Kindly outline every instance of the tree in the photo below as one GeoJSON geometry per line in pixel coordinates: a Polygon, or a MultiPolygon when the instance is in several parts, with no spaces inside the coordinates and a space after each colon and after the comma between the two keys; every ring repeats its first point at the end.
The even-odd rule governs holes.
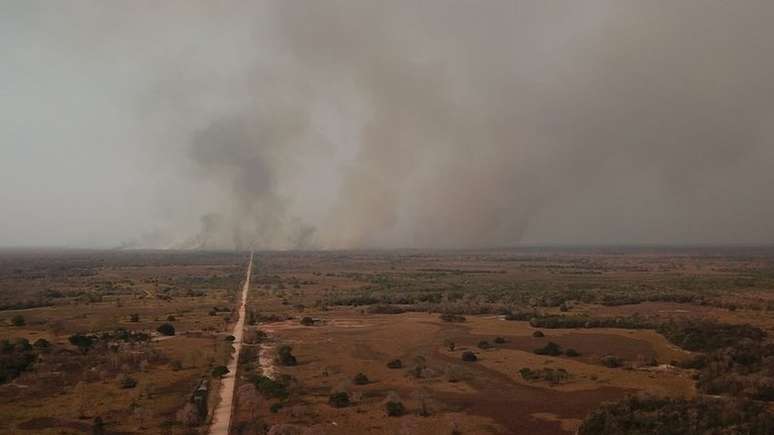
{"type": "Polygon", "coordinates": [[[18,327],[24,326],[26,325],[26,321],[23,315],[16,315],[11,318],[11,322],[13,326],[18,327]]]}
{"type": "Polygon", "coordinates": [[[542,331],[538,330],[537,330],[533,333],[533,337],[537,338],[541,338],[544,337],[544,333],[542,331]]]}
{"type": "Polygon", "coordinates": [[[173,325],[169,323],[162,323],[157,329],[157,331],[163,335],[168,336],[174,336],[175,334],[175,329],[173,325]]]}

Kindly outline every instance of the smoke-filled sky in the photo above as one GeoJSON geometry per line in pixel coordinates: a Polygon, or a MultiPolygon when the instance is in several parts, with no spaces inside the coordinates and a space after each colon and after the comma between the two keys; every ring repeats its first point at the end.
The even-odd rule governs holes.
{"type": "Polygon", "coordinates": [[[442,0],[110,1],[66,1],[0,0],[0,245],[25,246],[306,249],[428,247],[453,248],[542,243],[774,243],[774,2],[705,0],[469,1],[442,0]]]}

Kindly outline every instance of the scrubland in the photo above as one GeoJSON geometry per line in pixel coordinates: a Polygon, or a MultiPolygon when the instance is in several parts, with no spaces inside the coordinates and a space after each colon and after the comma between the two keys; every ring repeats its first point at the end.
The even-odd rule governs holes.
{"type": "MultiPolygon", "coordinates": [[[[247,308],[245,340],[239,360],[232,434],[425,434],[517,433],[522,434],[703,433],[710,430],[766,435],[774,430],[774,250],[766,248],[533,248],[469,251],[256,252],[247,308]]],[[[109,251],[9,251],[0,253],[2,368],[0,395],[1,433],[207,433],[220,374],[230,355],[229,328],[233,324],[248,253],[109,251]],[[162,324],[173,325],[174,336],[162,328],[162,324]],[[209,389],[195,396],[200,385],[209,389]]]]}

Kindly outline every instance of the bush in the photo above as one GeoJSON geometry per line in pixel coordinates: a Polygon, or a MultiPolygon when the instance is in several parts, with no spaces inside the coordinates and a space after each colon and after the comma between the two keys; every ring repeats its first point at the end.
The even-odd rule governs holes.
{"type": "Polygon", "coordinates": [[[502,337],[499,336],[495,338],[494,341],[497,344],[503,344],[507,341],[502,337]]]}
{"type": "Polygon", "coordinates": [[[39,338],[34,342],[33,346],[38,349],[46,349],[50,348],[51,345],[49,341],[45,339],[41,338],[39,338]]]}
{"type": "Polygon", "coordinates": [[[217,378],[221,378],[226,375],[230,372],[228,368],[224,366],[216,366],[212,371],[212,376],[217,378]]]}
{"type": "Polygon", "coordinates": [[[440,319],[445,322],[460,323],[465,322],[466,320],[465,316],[454,314],[448,313],[444,313],[439,316],[440,319]]]}
{"type": "Polygon", "coordinates": [[[488,349],[492,347],[490,343],[488,341],[484,340],[483,340],[479,342],[477,346],[481,349],[488,349]]]}
{"type": "Polygon", "coordinates": [[[623,364],[623,360],[619,358],[612,355],[606,355],[601,358],[601,360],[602,364],[609,368],[617,368],[622,366],[623,364]]]}
{"type": "Polygon", "coordinates": [[[774,427],[774,414],[767,412],[764,404],[748,401],[701,399],[689,400],[633,396],[618,402],[604,405],[589,414],[578,429],[578,435],[649,434],[679,434],[684,435],[729,434],[765,435],[771,434],[774,427]]]}
{"type": "Polygon", "coordinates": [[[11,324],[16,327],[26,326],[26,321],[23,315],[16,315],[11,318],[11,324]]]}
{"type": "Polygon", "coordinates": [[[273,413],[277,413],[282,409],[284,405],[283,404],[278,402],[279,403],[275,403],[270,406],[270,412],[273,413]]]}
{"type": "Polygon", "coordinates": [[[385,305],[381,304],[379,305],[373,305],[368,307],[367,312],[371,314],[400,314],[405,312],[406,310],[398,306],[392,305],[385,305]]]}
{"type": "Polygon", "coordinates": [[[528,321],[532,318],[536,316],[536,313],[532,312],[517,312],[507,311],[505,315],[505,319],[511,321],[528,321]]]}
{"type": "Polygon", "coordinates": [[[261,375],[256,378],[254,382],[258,391],[266,398],[274,398],[285,399],[289,396],[288,387],[286,384],[261,375]]]}
{"type": "Polygon", "coordinates": [[[450,383],[455,383],[461,381],[465,378],[465,372],[460,366],[451,365],[446,368],[445,373],[446,380],[450,383]]]}
{"type": "Polygon", "coordinates": [[[519,372],[523,379],[530,381],[537,381],[541,380],[546,381],[552,384],[557,384],[567,380],[570,376],[566,370],[561,368],[557,369],[549,368],[545,368],[534,370],[527,368],[522,368],[519,372]]]}
{"type": "Polygon", "coordinates": [[[297,365],[297,361],[296,357],[292,353],[292,347],[287,345],[281,345],[277,350],[277,359],[280,365],[285,366],[293,366],[297,365]]]}
{"type": "Polygon", "coordinates": [[[543,332],[539,330],[537,330],[531,335],[536,338],[541,338],[545,336],[543,332]]]}
{"type": "Polygon", "coordinates": [[[534,349],[534,353],[539,355],[558,356],[562,354],[561,347],[557,344],[553,342],[549,342],[542,348],[534,349]]]}
{"type": "Polygon", "coordinates": [[[303,317],[300,323],[305,326],[310,326],[314,325],[315,322],[313,318],[306,316],[308,317],[303,317]]]}
{"type": "Polygon", "coordinates": [[[462,353],[461,357],[463,361],[469,362],[473,362],[477,361],[477,357],[474,352],[470,351],[466,351],[462,353]]]}
{"type": "Polygon", "coordinates": [[[67,339],[73,345],[79,348],[83,354],[87,353],[89,349],[93,346],[95,340],[94,337],[85,335],[78,334],[74,334],[67,339]]]}
{"type": "Polygon", "coordinates": [[[176,320],[175,316],[173,315],[168,315],[167,317],[167,321],[172,322],[176,320]]]}
{"type": "Polygon", "coordinates": [[[174,336],[175,334],[175,329],[173,325],[169,323],[163,323],[157,328],[157,332],[165,336],[174,336]]]}
{"type": "Polygon", "coordinates": [[[120,388],[125,389],[131,389],[136,387],[137,385],[137,380],[129,376],[125,375],[124,375],[119,378],[119,384],[120,388]]]}
{"type": "Polygon", "coordinates": [[[393,417],[398,417],[404,415],[406,410],[402,402],[396,401],[388,401],[385,406],[387,415],[393,417]]]}
{"type": "Polygon", "coordinates": [[[403,367],[402,362],[400,359],[396,359],[387,363],[387,367],[391,369],[399,369],[403,367]]]}
{"type": "Polygon", "coordinates": [[[231,342],[235,341],[235,336],[231,335],[227,335],[224,339],[224,341],[231,342]]]}
{"type": "Polygon", "coordinates": [[[359,385],[365,385],[369,383],[370,382],[368,377],[363,373],[358,373],[354,378],[353,380],[354,384],[359,385]]]}
{"type": "Polygon", "coordinates": [[[133,313],[134,314],[131,314],[129,319],[130,321],[131,322],[135,322],[133,323],[139,322],[140,318],[139,314],[137,313],[133,313]]]}
{"type": "Polygon", "coordinates": [[[350,398],[348,393],[344,392],[340,392],[329,395],[329,401],[328,401],[330,405],[336,408],[342,408],[350,406],[350,398]]]}
{"type": "Polygon", "coordinates": [[[11,380],[20,375],[23,371],[28,370],[37,359],[37,354],[33,352],[32,347],[26,339],[18,339],[14,344],[7,340],[0,341],[0,384],[4,383],[11,380]]]}
{"type": "Polygon", "coordinates": [[[581,355],[576,351],[576,350],[572,348],[568,348],[565,352],[565,356],[570,357],[577,357],[581,355]]]}
{"type": "Polygon", "coordinates": [[[657,327],[657,332],[663,335],[672,343],[686,350],[693,351],[712,352],[727,347],[732,347],[743,340],[758,342],[762,341],[766,336],[765,332],[759,328],[749,325],[739,325],[725,324],[710,320],[685,320],[665,323],[657,327]]]}
{"type": "Polygon", "coordinates": [[[583,316],[550,315],[548,316],[537,316],[530,319],[530,326],[537,328],[546,328],[550,329],[565,328],[610,328],[633,329],[653,329],[659,326],[655,323],[637,316],[621,317],[610,317],[594,318],[583,316]]]}

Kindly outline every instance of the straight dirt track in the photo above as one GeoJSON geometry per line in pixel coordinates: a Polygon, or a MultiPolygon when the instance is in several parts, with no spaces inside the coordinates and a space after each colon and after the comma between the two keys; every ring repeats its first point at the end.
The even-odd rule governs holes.
{"type": "Polygon", "coordinates": [[[234,350],[227,367],[230,372],[222,378],[219,394],[220,399],[214,412],[213,418],[209,433],[212,435],[228,435],[233,411],[233,401],[238,362],[243,336],[247,297],[250,285],[250,279],[252,270],[253,254],[251,253],[247,269],[246,276],[242,291],[242,296],[239,311],[239,316],[232,333],[235,338],[233,342],[234,350]]]}

